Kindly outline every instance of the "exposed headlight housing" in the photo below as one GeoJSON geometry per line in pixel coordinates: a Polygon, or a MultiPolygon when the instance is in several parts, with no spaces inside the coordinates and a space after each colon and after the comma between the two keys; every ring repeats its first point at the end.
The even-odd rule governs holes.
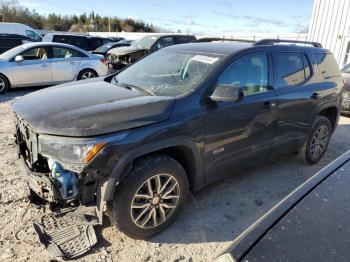
{"type": "Polygon", "coordinates": [[[89,163],[94,156],[105,146],[110,143],[120,141],[124,139],[128,134],[126,131],[117,135],[105,137],[87,139],[73,138],[66,138],[54,136],[44,135],[39,135],[39,150],[40,154],[46,157],[51,158],[63,163],[72,164],[85,164],[89,163]]]}

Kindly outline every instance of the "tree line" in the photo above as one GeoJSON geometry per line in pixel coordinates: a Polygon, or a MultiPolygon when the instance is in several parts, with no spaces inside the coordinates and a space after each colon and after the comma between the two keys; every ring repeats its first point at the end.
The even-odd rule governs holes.
{"type": "Polygon", "coordinates": [[[109,32],[107,31],[116,32],[124,31],[127,32],[155,32],[156,28],[151,24],[145,23],[141,21],[136,21],[132,19],[122,19],[115,16],[113,17],[101,16],[92,12],[89,14],[84,13],[77,15],[66,15],[50,14],[46,16],[39,14],[38,12],[19,5],[15,2],[3,2],[0,9],[0,20],[3,22],[13,22],[26,24],[36,29],[40,29],[60,31],[77,31],[81,32],[88,31],[94,31],[109,32]]]}

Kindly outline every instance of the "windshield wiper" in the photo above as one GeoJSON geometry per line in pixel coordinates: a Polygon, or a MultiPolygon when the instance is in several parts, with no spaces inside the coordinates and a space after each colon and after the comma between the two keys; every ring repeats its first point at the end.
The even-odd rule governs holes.
{"type": "Polygon", "coordinates": [[[135,90],[141,91],[141,92],[151,96],[154,96],[154,93],[153,92],[142,88],[135,85],[124,83],[117,83],[119,82],[115,83],[119,86],[126,88],[130,90],[137,89],[135,90]]]}

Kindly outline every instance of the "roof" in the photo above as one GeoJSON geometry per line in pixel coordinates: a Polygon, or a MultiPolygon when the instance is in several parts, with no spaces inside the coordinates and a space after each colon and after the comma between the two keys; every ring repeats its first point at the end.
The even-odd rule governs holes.
{"type": "Polygon", "coordinates": [[[32,39],[26,36],[17,34],[0,34],[0,38],[14,38],[25,39],[33,41],[32,39]]]}
{"type": "Polygon", "coordinates": [[[66,32],[51,32],[46,34],[47,35],[56,35],[73,36],[78,36],[90,38],[107,38],[108,40],[108,37],[106,37],[90,35],[86,33],[82,33],[66,32]]]}
{"type": "Polygon", "coordinates": [[[323,48],[306,46],[302,45],[288,44],[277,44],[255,45],[254,43],[250,43],[235,41],[216,41],[214,42],[201,42],[184,44],[171,46],[166,48],[168,50],[182,51],[195,52],[199,52],[211,54],[217,54],[230,55],[245,49],[253,48],[260,51],[301,51],[301,50],[305,51],[329,52],[328,50],[323,48]]]}
{"type": "Polygon", "coordinates": [[[24,49],[33,47],[48,46],[55,46],[66,47],[72,49],[78,50],[78,51],[83,53],[89,56],[93,55],[91,53],[84,50],[78,47],[71,45],[62,43],[54,42],[34,42],[32,43],[27,43],[20,46],[24,48],[24,49]]]}
{"type": "Polygon", "coordinates": [[[195,52],[205,53],[212,54],[220,54],[227,55],[232,54],[236,52],[253,46],[253,45],[249,43],[227,42],[205,42],[203,43],[191,43],[171,46],[166,48],[168,50],[182,51],[195,52]]]}
{"type": "Polygon", "coordinates": [[[157,38],[171,36],[185,36],[196,37],[193,35],[183,34],[179,34],[163,33],[157,33],[153,34],[152,33],[145,35],[140,38],[140,39],[144,37],[155,37],[157,38]]]}

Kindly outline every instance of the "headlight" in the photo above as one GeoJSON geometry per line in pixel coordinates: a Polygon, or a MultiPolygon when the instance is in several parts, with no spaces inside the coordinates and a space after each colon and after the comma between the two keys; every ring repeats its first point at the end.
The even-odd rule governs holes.
{"type": "Polygon", "coordinates": [[[123,140],[129,134],[126,132],[116,135],[102,138],[90,139],[65,138],[46,135],[39,135],[39,150],[40,154],[46,157],[55,159],[63,162],[69,164],[85,164],[89,162],[103,147],[109,143],[113,142],[117,142],[123,140]]]}
{"type": "Polygon", "coordinates": [[[348,98],[349,96],[348,92],[343,92],[343,98],[348,98]]]}

